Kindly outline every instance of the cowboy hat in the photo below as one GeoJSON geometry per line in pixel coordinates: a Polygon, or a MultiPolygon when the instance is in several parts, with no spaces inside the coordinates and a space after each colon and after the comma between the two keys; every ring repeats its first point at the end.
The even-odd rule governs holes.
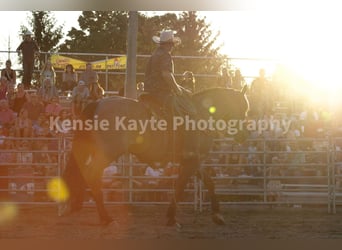
{"type": "Polygon", "coordinates": [[[24,34],[25,36],[29,35],[29,36],[33,35],[32,32],[31,32],[27,30],[24,34]]]}
{"type": "Polygon", "coordinates": [[[153,36],[152,38],[154,42],[158,44],[169,43],[174,43],[172,44],[177,45],[181,43],[181,39],[179,37],[175,37],[174,34],[177,32],[170,30],[164,30],[160,32],[160,37],[156,36],[153,36]]]}

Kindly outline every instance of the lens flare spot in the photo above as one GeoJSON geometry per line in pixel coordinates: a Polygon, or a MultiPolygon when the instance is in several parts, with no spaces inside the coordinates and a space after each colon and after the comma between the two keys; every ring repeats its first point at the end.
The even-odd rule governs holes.
{"type": "Polygon", "coordinates": [[[0,225],[5,223],[9,222],[15,218],[18,213],[18,209],[16,205],[15,207],[15,204],[7,203],[0,205],[0,225]]]}
{"type": "Polygon", "coordinates": [[[55,201],[59,202],[63,202],[67,200],[69,197],[69,193],[66,185],[64,181],[60,178],[52,178],[47,184],[47,190],[49,197],[55,201]]]}
{"type": "Polygon", "coordinates": [[[210,108],[209,106],[209,113],[214,114],[216,111],[216,107],[215,106],[211,106],[210,108]]]}
{"type": "Polygon", "coordinates": [[[144,140],[143,136],[140,135],[136,137],[136,142],[137,144],[141,144],[145,141],[144,140]]]}

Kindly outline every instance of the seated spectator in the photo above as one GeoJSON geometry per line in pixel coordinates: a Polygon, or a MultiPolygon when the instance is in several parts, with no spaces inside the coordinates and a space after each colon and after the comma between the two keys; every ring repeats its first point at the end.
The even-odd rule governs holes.
{"type": "Polygon", "coordinates": [[[78,118],[85,107],[88,101],[89,94],[89,90],[84,81],[82,80],[81,79],[78,83],[78,85],[73,89],[72,96],[72,114],[74,118],[78,118]]]}
{"type": "Polygon", "coordinates": [[[122,181],[113,177],[122,175],[118,172],[118,167],[113,163],[112,162],[109,166],[104,169],[103,173],[103,177],[102,181],[103,187],[110,188],[118,188],[122,186],[122,181]]]}
{"type": "Polygon", "coordinates": [[[19,114],[20,111],[24,104],[24,103],[28,101],[29,97],[27,93],[24,88],[24,85],[20,83],[20,84],[17,85],[17,90],[16,88],[15,96],[13,100],[13,105],[12,109],[15,113],[19,114]]]}
{"type": "Polygon", "coordinates": [[[7,79],[8,83],[13,85],[14,87],[16,84],[16,72],[11,67],[12,65],[11,60],[7,60],[6,62],[6,66],[1,72],[1,77],[5,77],[7,79]]]}
{"type": "Polygon", "coordinates": [[[50,124],[49,123],[48,119],[45,113],[41,113],[38,118],[36,123],[34,125],[33,123],[32,130],[33,136],[36,137],[44,136],[44,124],[46,123],[50,124]]]}
{"type": "Polygon", "coordinates": [[[243,89],[242,88],[245,84],[245,80],[241,73],[242,72],[238,69],[236,69],[234,75],[232,79],[232,88],[239,90],[243,89]]]}
{"type": "Polygon", "coordinates": [[[218,84],[217,82],[218,87],[228,88],[232,88],[232,77],[230,75],[229,71],[226,67],[222,67],[221,72],[221,73],[218,78],[218,84]]]}
{"type": "Polygon", "coordinates": [[[28,118],[28,113],[27,109],[22,109],[19,113],[17,118],[15,120],[14,124],[15,136],[18,137],[31,137],[32,135],[32,120],[28,118]]]}
{"type": "Polygon", "coordinates": [[[16,154],[16,162],[20,164],[20,163],[24,164],[21,166],[26,167],[27,167],[26,163],[27,164],[33,163],[33,159],[32,146],[29,140],[22,140],[21,141],[17,141],[19,142],[17,148],[18,152],[16,154]]]}
{"type": "Polygon", "coordinates": [[[72,64],[67,64],[65,68],[65,70],[62,75],[62,82],[61,89],[64,94],[67,91],[72,91],[73,89],[77,84],[77,73],[76,73],[72,64]]]}
{"type": "Polygon", "coordinates": [[[86,67],[85,71],[80,74],[80,76],[79,80],[82,80],[89,89],[90,84],[98,81],[98,76],[97,72],[92,69],[92,65],[89,61],[87,64],[86,62],[86,67]]]}
{"type": "Polygon", "coordinates": [[[7,101],[8,99],[9,107],[13,110],[15,95],[15,85],[13,84],[8,84],[8,86],[6,96],[7,101]]]}
{"type": "MultiPolygon", "coordinates": [[[[156,168],[152,168],[151,166],[147,166],[145,170],[145,176],[152,177],[158,177],[162,175],[161,171],[160,170],[156,168]]],[[[151,178],[147,180],[147,184],[151,186],[157,186],[159,182],[159,178],[151,178]]]]}
{"type": "Polygon", "coordinates": [[[51,86],[56,86],[56,75],[55,70],[50,60],[47,60],[43,66],[43,67],[40,73],[40,84],[43,85],[45,81],[46,78],[50,79],[50,82],[51,86]]]}
{"type": "Polygon", "coordinates": [[[45,110],[46,115],[49,117],[57,117],[62,109],[63,109],[63,107],[59,102],[59,97],[54,97],[56,96],[52,97],[50,102],[46,105],[45,110]]]}
{"type": "Polygon", "coordinates": [[[38,89],[37,94],[41,101],[43,102],[44,106],[44,107],[50,102],[53,97],[57,97],[59,96],[58,91],[55,85],[52,84],[52,80],[49,78],[45,78],[41,87],[38,89]]]}
{"type": "Polygon", "coordinates": [[[138,82],[137,85],[137,100],[141,94],[142,93],[144,92],[144,82],[138,82]]]}
{"type": "Polygon", "coordinates": [[[28,112],[28,116],[31,120],[33,124],[36,124],[41,113],[44,113],[44,106],[42,102],[39,99],[36,93],[32,93],[30,96],[28,101],[23,105],[23,109],[26,109],[28,112]]]}
{"type": "Polygon", "coordinates": [[[62,126],[63,123],[64,125],[66,120],[70,121],[69,125],[70,123],[71,125],[71,120],[72,118],[70,112],[66,109],[62,109],[60,112],[58,117],[59,119],[57,120],[58,128],[53,128],[55,129],[55,133],[67,134],[73,132],[65,126],[62,126]]]}
{"type": "Polygon", "coordinates": [[[6,77],[2,76],[0,79],[0,100],[8,98],[7,97],[7,95],[6,97],[8,88],[8,82],[6,77]]]}
{"type": "MultiPolygon", "coordinates": [[[[121,175],[118,170],[118,167],[113,163],[111,163],[108,167],[104,169],[103,174],[102,182],[103,186],[103,188],[108,189],[113,189],[122,188],[123,183],[121,179],[115,178],[116,177],[121,175]]],[[[118,194],[119,193],[115,191],[105,190],[104,193],[105,200],[114,201],[119,199],[118,194]]]]}
{"type": "Polygon", "coordinates": [[[95,82],[91,82],[88,86],[89,90],[89,99],[92,101],[96,101],[103,98],[105,92],[101,85],[99,84],[98,79],[95,79],[95,82]]]}
{"type": "Polygon", "coordinates": [[[183,77],[180,83],[181,86],[189,91],[189,92],[194,93],[195,91],[195,79],[193,74],[194,73],[190,71],[186,71],[183,73],[183,77]]]}
{"type": "Polygon", "coordinates": [[[5,99],[1,100],[0,101],[0,124],[3,128],[5,132],[9,130],[13,125],[16,117],[14,111],[9,108],[8,101],[5,99]]]}

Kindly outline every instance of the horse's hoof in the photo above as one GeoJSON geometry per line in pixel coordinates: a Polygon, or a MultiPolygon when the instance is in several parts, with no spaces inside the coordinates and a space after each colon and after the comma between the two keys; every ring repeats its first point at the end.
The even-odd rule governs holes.
{"type": "Polygon", "coordinates": [[[101,218],[101,225],[106,226],[107,226],[113,223],[113,224],[117,223],[114,219],[110,217],[105,217],[107,218],[101,218]]]}
{"type": "Polygon", "coordinates": [[[215,224],[220,225],[225,225],[225,221],[222,215],[218,213],[216,213],[212,215],[212,220],[215,224]]]}
{"type": "Polygon", "coordinates": [[[175,218],[169,218],[166,224],[166,226],[175,226],[180,229],[181,227],[182,229],[182,225],[178,222],[177,221],[175,218]]]}

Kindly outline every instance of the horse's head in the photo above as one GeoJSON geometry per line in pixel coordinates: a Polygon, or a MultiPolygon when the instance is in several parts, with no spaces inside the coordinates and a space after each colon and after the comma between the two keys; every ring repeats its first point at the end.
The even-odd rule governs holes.
{"type": "Polygon", "coordinates": [[[248,135],[245,124],[245,120],[249,107],[249,103],[245,94],[247,89],[246,85],[241,91],[223,88],[216,88],[208,89],[193,95],[193,99],[200,117],[200,119],[209,119],[214,129],[226,134],[233,136],[236,141],[241,142],[245,140],[248,135]]]}

